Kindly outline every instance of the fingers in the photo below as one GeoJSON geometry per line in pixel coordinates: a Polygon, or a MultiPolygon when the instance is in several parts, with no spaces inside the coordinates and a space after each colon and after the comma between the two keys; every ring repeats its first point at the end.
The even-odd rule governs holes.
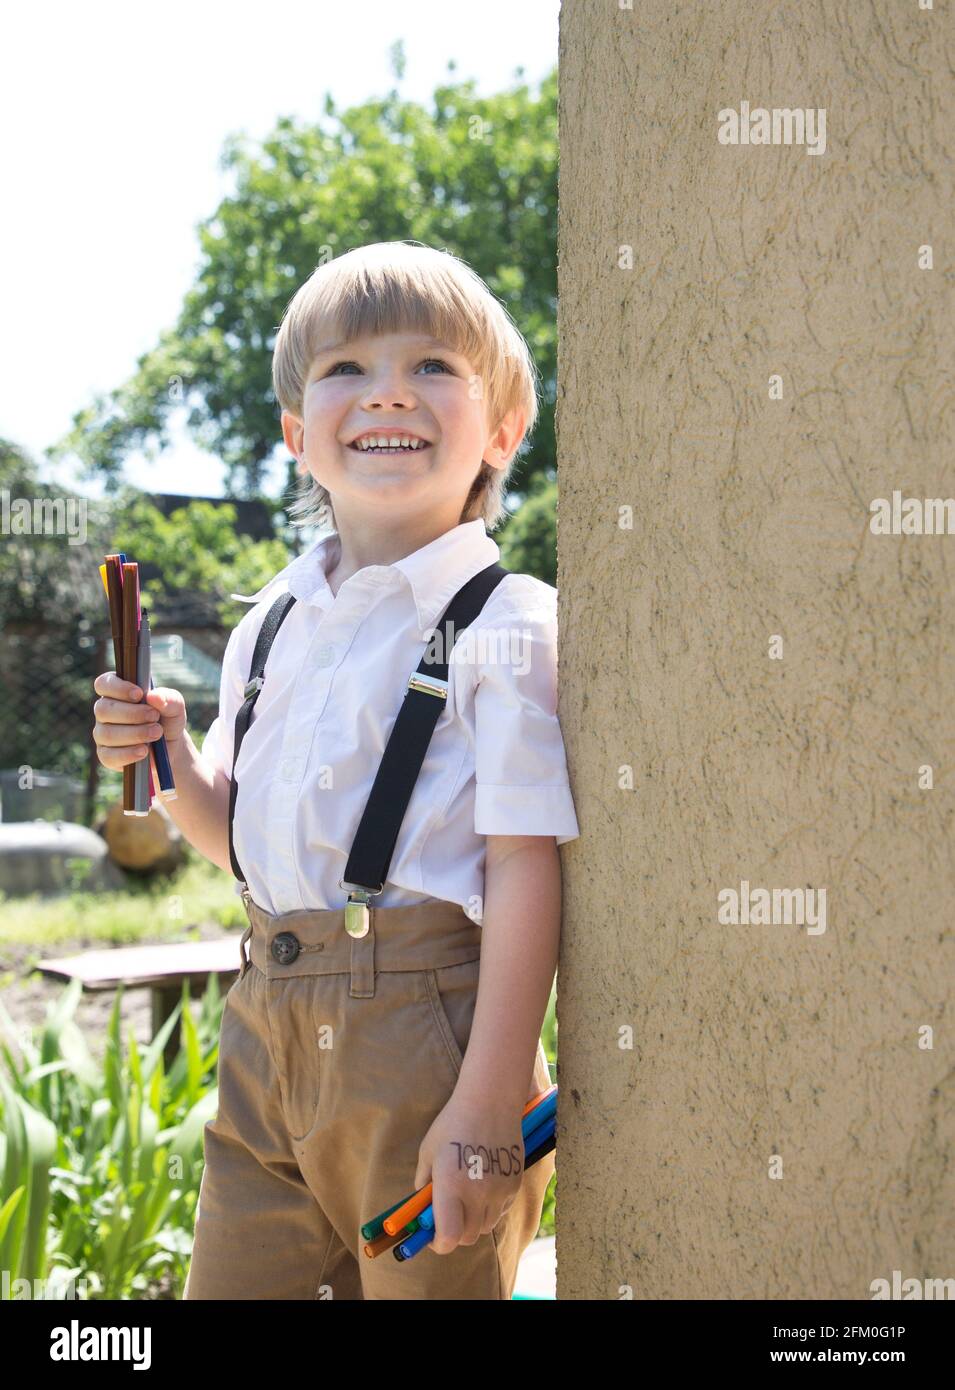
{"type": "Polygon", "coordinates": [[[142,697],[143,691],[135,685],[120,678],[114,670],[100,674],[93,682],[94,689],[100,696],[108,696],[129,701],[139,701],[142,697]]]}
{"type": "Polygon", "coordinates": [[[491,1204],[487,1201],[474,1201],[471,1193],[467,1194],[471,1200],[466,1201],[452,1192],[436,1193],[432,1202],[434,1213],[435,1235],[430,1245],[434,1253],[441,1254],[450,1253],[459,1246],[472,1246],[496,1225],[499,1216],[492,1217],[491,1204]]]}
{"type": "Polygon", "coordinates": [[[94,703],[94,712],[98,718],[104,722],[124,723],[129,724],[150,722],[160,719],[159,711],[144,702],[135,703],[103,696],[94,703]]]}
{"type": "Polygon", "coordinates": [[[103,766],[112,770],[121,770],[128,764],[138,762],[147,757],[149,750],[145,745],[130,744],[114,747],[98,745],[97,752],[98,759],[103,766]]]}
{"type": "Polygon", "coordinates": [[[97,746],[97,758],[107,768],[120,770],[129,763],[139,761],[146,757],[150,747],[156,743],[162,734],[161,726],[157,725],[141,732],[130,726],[96,724],[94,731],[94,740],[97,746]]]}
{"type": "Polygon", "coordinates": [[[180,692],[167,688],[155,687],[146,694],[146,701],[153,705],[162,713],[168,713],[184,703],[180,692]]]}
{"type": "Polygon", "coordinates": [[[433,1204],[435,1236],[429,1244],[432,1252],[436,1254],[446,1254],[452,1252],[462,1240],[462,1233],[464,1226],[464,1205],[461,1199],[448,1193],[433,1191],[433,1204]]]}
{"type": "Polygon", "coordinates": [[[97,711],[98,715],[97,723],[93,730],[94,740],[98,746],[108,748],[131,746],[151,745],[162,737],[163,729],[158,716],[127,722],[111,721],[108,714],[104,716],[97,711]]]}
{"type": "Polygon", "coordinates": [[[501,1192],[489,1193],[483,1198],[473,1189],[487,1185],[480,1180],[468,1180],[468,1187],[456,1192],[454,1184],[439,1183],[432,1197],[435,1234],[428,1247],[436,1254],[448,1254],[460,1246],[470,1247],[483,1237],[491,1233],[511,1208],[519,1195],[519,1189],[502,1197],[501,1192]]]}
{"type": "Polygon", "coordinates": [[[138,698],[141,692],[134,684],[121,679],[116,672],[105,672],[93,681],[94,688],[101,697],[93,705],[96,722],[92,732],[99,761],[107,768],[120,770],[131,762],[137,762],[147,757],[149,747],[162,736],[162,726],[158,710],[138,698]]]}

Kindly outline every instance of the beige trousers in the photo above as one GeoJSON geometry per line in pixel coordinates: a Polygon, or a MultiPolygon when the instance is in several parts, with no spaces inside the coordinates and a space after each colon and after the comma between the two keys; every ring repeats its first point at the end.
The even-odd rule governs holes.
{"type": "MultiPolygon", "coordinates": [[[[490,1234],[441,1256],[427,1247],[401,1264],[389,1250],[372,1259],[364,1253],[360,1226],[413,1191],[419,1144],[455,1087],[470,1034],[480,967],[481,930],[458,905],[439,901],[409,908],[370,908],[370,932],[358,940],[344,932],[344,908],[269,915],[246,897],[250,925],[241,941],[242,970],[226,997],[220,1034],[218,1115],[204,1129],[205,1165],[201,1182],[192,1255],[184,1299],[511,1299],[520,1256],[538,1232],[545,1190],[555,1167],[553,1151],[526,1172],[518,1196],[490,1234]]],[[[550,1085],[546,1056],[540,1043],[528,1098],[550,1085]]]]}

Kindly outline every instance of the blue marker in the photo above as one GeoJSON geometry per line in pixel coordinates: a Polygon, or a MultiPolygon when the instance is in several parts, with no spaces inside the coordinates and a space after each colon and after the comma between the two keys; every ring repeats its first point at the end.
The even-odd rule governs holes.
{"type": "Polygon", "coordinates": [[[395,1258],[401,1262],[412,1257],[420,1249],[434,1238],[434,1230],[420,1227],[413,1234],[397,1244],[393,1251],[395,1258]]]}
{"type": "Polygon", "coordinates": [[[556,1126],[556,1116],[552,1114],[543,1120],[525,1137],[525,1170],[532,1165],[536,1151],[546,1140],[555,1134],[556,1126]]]}
{"type": "Polygon", "coordinates": [[[556,1114],[558,1096],[555,1090],[522,1118],[522,1133],[524,1137],[546,1119],[556,1114]]]}
{"type": "MultiPolygon", "coordinates": [[[[526,1139],[525,1144],[525,1159],[524,1172],[531,1166],[536,1157],[544,1157],[543,1153],[537,1156],[536,1151],[555,1135],[555,1119],[552,1117],[536,1127],[526,1139]]],[[[418,1216],[419,1228],[430,1230],[433,1238],[434,1228],[434,1214],[433,1205],[429,1204],[418,1216]]]]}

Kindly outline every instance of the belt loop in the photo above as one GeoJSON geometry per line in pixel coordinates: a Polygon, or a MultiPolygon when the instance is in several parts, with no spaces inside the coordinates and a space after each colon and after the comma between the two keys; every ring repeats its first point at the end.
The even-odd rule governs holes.
{"type": "Polygon", "coordinates": [[[377,909],[369,907],[369,929],[363,937],[351,937],[350,963],[351,967],[350,996],[367,998],[374,997],[375,991],[374,953],[375,935],[375,917],[377,909]]]}

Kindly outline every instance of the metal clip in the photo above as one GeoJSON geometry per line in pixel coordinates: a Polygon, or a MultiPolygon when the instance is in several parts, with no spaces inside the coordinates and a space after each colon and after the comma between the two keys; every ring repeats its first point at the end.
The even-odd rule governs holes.
{"type": "Polygon", "coordinates": [[[408,682],[408,688],[431,694],[446,700],[448,691],[448,682],[439,678],[431,676],[423,676],[418,672],[414,672],[408,682]]]}
{"type": "Polygon", "coordinates": [[[264,676],[257,676],[248,682],[244,689],[244,699],[248,700],[253,693],[257,693],[262,689],[264,682],[264,676]]]}
{"type": "MultiPolygon", "coordinates": [[[[365,937],[370,929],[370,920],[368,904],[370,898],[382,892],[383,884],[374,890],[357,887],[350,893],[345,905],[345,930],[350,936],[357,939],[365,937]]],[[[340,887],[344,888],[344,881],[340,881],[340,887]]]]}
{"type": "Polygon", "coordinates": [[[345,906],[345,918],[344,923],[346,932],[353,938],[364,938],[370,930],[370,919],[367,898],[363,900],[355,900],[351,895],[345,906]]]}

